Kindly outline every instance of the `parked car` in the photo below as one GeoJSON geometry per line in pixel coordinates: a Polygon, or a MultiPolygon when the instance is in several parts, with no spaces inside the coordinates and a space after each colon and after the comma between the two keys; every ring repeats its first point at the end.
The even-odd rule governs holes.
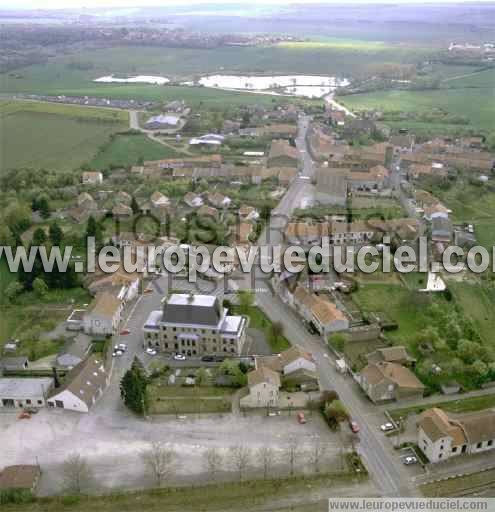
{"type": "Polygon", "coordinates": [[[298,412],[296,418],[297,416],[297,420],[300,424],[304,424],[306,423],[306,419],[304,413],[302,412],[298,412]]]}
{"type": "Polygon", "coordinates": [[[201,358],[201,361],[206,362],[213,362],[215,360],[214,356],[210,356],[206,355],[201,358]]]}
{"type": "Polygon", "coordinates": [[[226,360],[225,356],[214,356],[214,361],[216,362],[220,362],[220,363],[226,360]]]}
{"type": "Polygon", "coordinates": [[[126,335],[130,334],[130,330],[128,329],[123,329],[120,333],[120,335],[126,335]]]}
{"type": "Polygon", "coordinates": [[[391,431],[395,429],[394,425],[390,422],[386,422],[380,426],[380,429],[384,432],[386,432],[391,431]]]}
{"type": "Polygon", "coordinates": [[[351,430],[353,433],[357,433],[360,431],[360,427],[359,426],[355,421],[351,420],[349,422],[349,426],[351,430]]]}
{"type": "Polygon", "coordinates": [[[114,346],[114,351],[118,351],[125,352],[127,349],[127,345],[122,343],[114,346]]]}
{"type": "Polygon", "coordinates": [[[149,346],[146,350],[146,352],[148,355],[155,356],[157,353],[158,352],[154,349],[150,347],[149,346]]]}
{"type": "Polygon", "coordinates": [[[144,293],[146,294],[154,292],[153,291],[153,289],[149,287],[145,289],[144,288],[144,293]]]}
{"type": "Polygon", "coordinates": [[[186,360],[186,356],[182,354],[177,354],[173,356],[173,359],[177,361],[184,361],[186,360]]]}
{"type": "Polygon", "coordinates": [[[118,357],[122,356],[124,352],[120,350],[117,349],[116,351],[115,348],[112,354],[112,357],[118,357]]]}
{"type": "Polygon", "coordinates": [[[417,463],[418,461],[417,457],[413,456],[408,456],[403,459],[403,463],[406,465],[412,465],[417,463]]]}

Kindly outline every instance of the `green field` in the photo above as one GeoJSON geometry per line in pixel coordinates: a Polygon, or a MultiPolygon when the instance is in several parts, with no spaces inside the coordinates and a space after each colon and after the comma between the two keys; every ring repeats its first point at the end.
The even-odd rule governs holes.
{"type": "Polygon", "coordinates": [[[389,411],[391,415],[394,419],[404,418],[412,414],[420,414],[426,410],[433,407],[440,408],[453,413],[466,413],[479,411],[495,407],[495,394],[481,396],[455,400],[437,402],[433,404],[429,404],[424,406],[399,408],[389,411]]]}
{"type": "Polygon", "coordinates": [[[36,169],[69,170],[76,168],[93,157],[101,144],[112,134],[127,127],[126,113],[121,111],[67,106],[44,103],[20,102],[0,102],[0,127],[2,135],[0,169],[31,167],[36,169]]]}
{"type": "MultiPolygon", "coordinates": [[[[493,130],[495,114],[495,85],[490,88],[456,88],[422,91],[382,91],[344,96],[340,98],[341,102],[351,109],[360,110],[376,109],[384,112],[397,111],[420,113],[428,113],[435,109],[441,109],[455,115],[464,116],[469,119],[474,129],[493,130]]],[[[410,125],[411,129],[429,129],[440,133],[445,130],[466,129],[470,125],[438,125],[433,128],[429,123],[418,123],[410,125]]],[[[405,120],[394,124],[403,127],[408,127],[409,121],[405,120]]]]}
{"type": "Polygon", "coordinates": [[[58,83],[58,88],[74,88],[85,81],[109,74],[161,74],[170,78],[192,77],[204,73],[227,72],[294,73],[333,74],[345,76],[363,72],[363,68],[373,64],[392,63],[406,64],[419,62],[436,51],[431,49],[400,45],[390,45],[379,42],[367,42],[345,39],[334,39],[321,42],[283,43],[278,45],[237,48],[233,47],[206,49],[167,48],[138,46],[83,50],[76,54],[57,56],[45,65],[34,65],[6,75],[2,85],[2,91],[27,91],[33,86],[54,89],[58,83]],[[87,69],[76,69],[83,66],[87,69]]]}
{"type": "Polygon", "coordinates": [[[97,169],[104,169],[113,166],[125,167],[137,164],[140,158],[144,160],[155,160],[159,159],[181,157],[180,153],[159,143],[149,139],[144,135],[125,135],[117,134],[110,140],[108,144],[101,148],[100,152],[89,163],[90,167],[97,169]]]}
{"type": "Polygon", "coordinates": [[[233,388],[211,387],[198,387],[166,386],[152,385],[148,387],[149,407],[149,413],[154,414],[215,413],[226,413],[231,411],[231,397],[233,392],[233,388]]]}

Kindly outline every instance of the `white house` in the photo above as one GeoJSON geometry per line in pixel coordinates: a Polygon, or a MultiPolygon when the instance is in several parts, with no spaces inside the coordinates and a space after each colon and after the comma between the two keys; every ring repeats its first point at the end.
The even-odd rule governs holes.
{"type": "Polygon", "coordinates": [[[114,334],[117,330],[120,322],[123,305],[122,301],[117,297],[107,292],[104,292],[97,295],[83,316],[83,331],[87,334],[104,336],[114,334]]]}
{"type": "Polygon", "coordinates": [[[82,184],[87,185],[92,185],[101,184],[103,181],[103,175],[101,172],[95,171],[86,171],[82,173],[82,184]]]}
{"type": "Polygon", "coordinates": [[[241,399],[240,403],[242,407],[274,407],[278,405],[279,395],[279,391],[281,384],[279,373],[265,366],[261,366],[261,367],[248,373],[248,380],[249,394],[241,399]]]}
{"type": "Polygon", "coordinates": [[[187,205],[193,208],[198,208],[202,206],[203,204],[203,200],[200,196],[193,193],[194,192],[189,192],[184,196],[183,200],[187,205]]]}
{"type": "Polygon", "coordinates": [[[300,347],[296,345],[280,353],[280,359],[282,371],[284,375],[289,375],[298,370],[302,369],[313,372],[316,372],[316,365],[311,354],[300,347]]]}
{"type": "Polygon", "coordinates": [[[418,423],[418,445],[430,462],[435,463],[463,454],[472,454],[492,450],[495,446],[495,410],[488,410],[464,414],[450,414],[438,408],[432,408],[422,414],[418,423]]]}
{"type": "Polygon", "coordinates": [[[66,376],[63,386],[54,390],[47,399],[47,404],[49,407],[69,410],[80,412],[89,412],[89,410],[103,393],[109,381],[109,376],[105,368],[103,358],[99,355],[93,354],[70,371],[66,376]]]}
{"type": "Polygon", "coordinates": [[[170,204],[170,199],[159,191],[155,191],[151,196],[150,199],[151,203],[154,208],[161,208],[168,207],[170,204]]]}
{"type": "Polygon", "coordinates": [[[54,382],[54,378],[13,378],[5,377],[0,379],[0,409],[5,408],[42,407],[45,405],[46,396],[53,386],[54,382]]]}

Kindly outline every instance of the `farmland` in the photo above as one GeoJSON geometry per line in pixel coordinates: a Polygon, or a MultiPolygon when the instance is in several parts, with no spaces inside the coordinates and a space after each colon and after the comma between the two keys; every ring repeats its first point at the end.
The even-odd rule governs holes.
{"type": "Polygon", "coordinates": [[[149,139],[145,135],[139,134],[128,135],[122,134],[116,134],[106,145],[102,146],[100,150],[90,163],[91,167],[97,169],[105,169],[114,166],[125,167],[137,164],[140,159],[147,160],[153,160],[178,157],[180,154],[169,148],[159,143],[149,139]]]}
{"type": "MultiPolygon", "coordinates": [[[[375,109],[385,112],[396,111],[420,113],[427,113],[436,109],[440,109],[454,115],[467,117],[474,129],[492,130],[493,126],[493,119],[495,115],[495,87],[478,88],[450,88],[422,91],[405,91],[401,90],[385,91],[351,95],[340,98],[341,102],[351,109],[356,110],[364,110],[375,109]]],[[[459,125],[446,124],[436,126],[437,134],[445,130],[450,131],[459,127],[459,125]]],[[[431,128],[430,123],[417,123],[409,127],[414,130],[431,128]]],[[[399,126],[408,127],[408,121],[400,121],[399,126]]],[[[461,129],[470,126],[460,125],[461,129]]]]}
{"type": "Polygon", "coordinates": [[[93,157],[101,143],[114,133],[127,127],[126,113],[118,111],[32,102],[0,102],[0,118],[2,133],[2,158],[0,162],[0,169],[31,167],[39,169],[46,168],[57,170],[69,170],[77,167],[93,157]]]}

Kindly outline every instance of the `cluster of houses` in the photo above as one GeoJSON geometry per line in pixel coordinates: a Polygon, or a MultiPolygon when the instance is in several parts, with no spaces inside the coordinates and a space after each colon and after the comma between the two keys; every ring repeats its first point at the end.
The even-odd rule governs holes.
{"type": "Polygon", "coordinates": [[[431,463],[438,463],[463,454],[474,454],[493,450],[495,446],[495,410],[485,410],[477,412],[460,414],[449,413],[439,408],[435,407],[424,411],[420,416],[418,422],[418,445],[431,463]]]}
{"type": "MultiPolygon", "coordinates": [[[[248,373],[248,394],[240,399],[240,405],[244,408],[277,408],[282,406],[281,395],[284,389],[292,393],[295,389],[306,392],[319,390],[319,384],[316,364],[311,354],[296,345],[278,354],[271,356],[260,356],[255,358],[255,369],[248,373]]],[[[290,402],[284,401],[290,407],[290,402]]]]}
{"type": "Polygon", "coordinates": [[[91,354],[67,372],[63,378],[55,372],[53,377],[21,377],[4,375],[0,377],[0,409],[38,409],[44,407],[69,410],[79,412],[88,412],[101,396],[109,382],[109,375],[104,356],[100,354],[91,354]]]}

